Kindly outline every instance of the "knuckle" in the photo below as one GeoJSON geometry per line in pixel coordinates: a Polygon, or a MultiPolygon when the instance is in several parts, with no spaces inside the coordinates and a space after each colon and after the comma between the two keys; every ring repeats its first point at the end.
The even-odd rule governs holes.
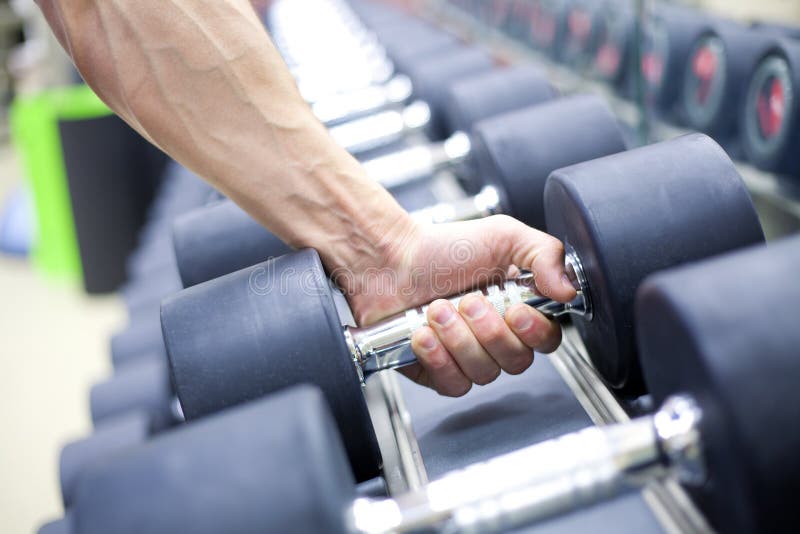
{"type": "Polygon", "coordinates": [[[515,375],[523,374],[532,364],[534,360],[534,353],[531,349],[530,351],[526,351],[510,360],[506,365],[504,369],[508,374],[515,375]]]}
{"type": "Polygon", "coordinates": [[[504,339],[508,331],[507,325],[499,320],[486,322],[489,323],[481,328],[481,339],[488,344],[494,344],[504,339]]]}
{"type": "Polygon", "coordinates": [[[499,366],[494,366],[493,368],[486,370],[482,372],[473,379],[474,383],[481,386],[487,385],[495,380],[500,376],[501,370],[499,366]]]}

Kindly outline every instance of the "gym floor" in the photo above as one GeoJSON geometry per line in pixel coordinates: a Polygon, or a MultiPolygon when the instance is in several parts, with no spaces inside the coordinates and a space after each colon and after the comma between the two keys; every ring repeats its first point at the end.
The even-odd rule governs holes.
{"type": "MultiPolygon", "coordinates": [[[[0,428],[3,435],[0,444],[0,531],[10,533],[31,533],[46,520],[63,514],[57,480],[58,451],[64,442],[83,436],[90,431],[87,394],[90,386],[110,372],[108,345],[111,333],[124,322],[123,307],[116,297],[88,297],[77,287],[44,278],[26,260],[0,255],[0,338],[2,345],[0,352],[0,428]]],[[[3,145],[0,149],[0,203],[20,180],[18,163],[11,146],[3,145]]]]}

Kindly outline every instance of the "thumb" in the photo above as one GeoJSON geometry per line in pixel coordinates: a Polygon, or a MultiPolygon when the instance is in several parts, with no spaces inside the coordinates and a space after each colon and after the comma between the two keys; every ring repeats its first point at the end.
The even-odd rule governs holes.
{"type": "Polygon", "coordinates": [[[512,230],[515,234],[512,238],[512,262],[521,268],[532,272],[537,291],[544,296],[560,302],[568,302],[576,297],[576,291],[565,270],[565,252],[563,243],[553,236],[527,226],[519,222],[517,227],[512,230]]]}

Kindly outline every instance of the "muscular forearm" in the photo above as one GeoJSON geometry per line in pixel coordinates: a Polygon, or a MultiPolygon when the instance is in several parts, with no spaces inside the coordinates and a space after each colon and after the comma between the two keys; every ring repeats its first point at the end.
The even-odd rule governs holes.
{"type": "Polygon", "coordinates": [[[398,234],[408,231],[405,213],[384,190],[366,177],[357,162],[332,141],[298,93],[293,80],[247,0],[39,0],[40,6],[86,81],[114,111],[149,140],[223,191],[283,239],[296,246],[311,246],[319,249],[331,268],[349,266],[398,242],[398,234]]]}

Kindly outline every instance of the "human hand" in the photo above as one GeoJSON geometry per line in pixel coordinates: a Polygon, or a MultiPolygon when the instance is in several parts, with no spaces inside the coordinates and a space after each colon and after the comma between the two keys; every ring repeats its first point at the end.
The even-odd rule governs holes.
{"type": "Polygon", "coordinates": [[[377,254],[371,253],[369,247],[360,249],[358,260],[344,269],[333,270],[333,275],[348,296],[354,314],[359,324],[367,325],[391,314],[432,301],[427,312],[428,326],[418,328],[411,343],[419,363],[400,369],[408,377],[447,396],[461,396],[468,392],[473,384],[484,385],[496,379],[502,370],[512,374],[520,374],[533,363],[533,351],[551,352],[560,345],[561,332],[558,324],[526,304],[514,304],[502,318],[484,296],[472,293],[461,299],[457,308],[443,298],[505,278],[519,268],[532,271],[538,293],[558,301],[567,302],[575,297],[576,293],[564,270],[564,248],[560,241],[507,216],[494,216],[481,220],[425,226],[410,221],[388,233],[377,254]]]}

